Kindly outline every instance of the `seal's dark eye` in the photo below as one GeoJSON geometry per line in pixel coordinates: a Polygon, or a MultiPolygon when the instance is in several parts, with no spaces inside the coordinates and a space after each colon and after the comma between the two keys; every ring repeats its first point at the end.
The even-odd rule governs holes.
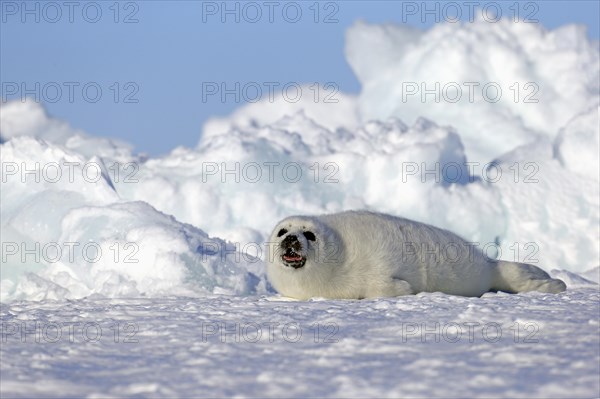
{"type": "Polygon", "coordinates": [[[309,241],[316,241],[316,239],[315,234],[309,231],[305,231],[303,234],[305,238],[309,241]]]}
{"type": "Polygon", "coordinates": [[[278,232],[277,237],[281,237],[282,236],[288,232],[286,229],[282,229],[278,232]]]}

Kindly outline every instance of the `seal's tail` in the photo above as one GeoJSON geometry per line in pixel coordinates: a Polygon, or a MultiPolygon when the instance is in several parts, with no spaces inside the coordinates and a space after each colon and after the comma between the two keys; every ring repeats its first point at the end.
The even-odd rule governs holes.
{"type": "Polygon", "coordinates": [[[566,290],[566,284],[562,281],[558,279],[553,279],[543,270],[535,266],[528,264],[504,261],[498,261],[495,268],[492,289],[494,290],[512,293],[532,291],[538,291],[548,293],[558,293],[566,290]]]}

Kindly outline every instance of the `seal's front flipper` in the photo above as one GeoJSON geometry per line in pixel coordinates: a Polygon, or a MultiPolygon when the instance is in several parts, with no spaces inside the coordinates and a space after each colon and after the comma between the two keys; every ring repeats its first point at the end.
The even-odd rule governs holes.
{"type": "Polygon", "coordinates": [[[409,283],[404,280],[392,278],[389,282],[374,292],[369,293],[368,297],[393,297],[406,295],[410,295],[415,293],[409,283]]]}

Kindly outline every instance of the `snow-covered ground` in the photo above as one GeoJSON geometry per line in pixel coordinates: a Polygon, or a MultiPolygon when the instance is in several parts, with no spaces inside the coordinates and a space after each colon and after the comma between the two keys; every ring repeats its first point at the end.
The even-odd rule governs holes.
{"type": "Polygon", "coordinates": [[[337,103],[315,102],[311,95],[296,103],[262,101],[242,107],[228,117],[208,120],[196,148],[180,147],[159,158],[136,154],[127,143],[89,135],[47,115],[42,105],[31,101],[0,104],[0,129],[2,165],[1,216],[2,396],[171,396],[494,397],[600,397],[600,316],[598,287],[600,258],[599,93],[600,56],[597,42],[588,41],[582,27],[570,26],[547,32],[540,25],[477,22],[463,25],[439,25],[426,32],[390,25],[355,24],[347,33],[346,57],[363,86],[359,96],[337,93],[337,103]],[[277,221],[292,214],[314,214],[361,208],[382,211],[447,228],[486,249],[487,255],[536,264],[567,283],[569,290],[559,295],[490,293],[481,298],[460,298],[440,294],[362,301],[284,301],[269,288],[264,269],[264,241],[277,221]],[[501,86],[504,94],[496,103],[480,97],[439,101],[413,93],[416,88],[450,85],[440,94],[455,99],[455,90],[472,81],[501,86]],[[535,96],[536,102],[515,101],[516,87],[521,98],[535,96]],[[258,326],[263,334],[255,343],[258,326]],[[299,327],[303,335],[293,342],[299,327]]]}
{"type": "Polygon", "coordinates": [[[437,293],[387,299],[352,301],[284,301],[271,297],[209,296],[202,298],[167,297],[150,299],[87,299],[63,302],[17,302],[2,306],[1,315],[6,334],[2,345],[2,397],[31,397],[37,395],[64,397],[389,397],[461,397],[555,398],[597,397],[600,390],[600,339],[599,330],[600,294],[596,288],[579,288],[557,295],[531,293],[519,295],[487,294],[480,298],[453,297],[437,293]]]}

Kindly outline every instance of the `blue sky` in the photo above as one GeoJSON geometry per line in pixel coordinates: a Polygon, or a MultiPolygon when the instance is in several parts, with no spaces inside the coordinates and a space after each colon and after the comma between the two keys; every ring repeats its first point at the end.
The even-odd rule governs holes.
{"type": "MultiPolygon", "coordinates": [[[[201,88],[209,82],[243,85],[252,81],[265,88],[264,82],[296,83],[333,82],[344,92],[357,93],[360,87],[344,57],[344,32],[358,18],[371,23],[396,22],[426,28],[436,23],[436,16],[454,18],[456,9],[439,2],[426,2],[434,13],[425,13],[423,2],[373,1],[226,2],[227,14],[223,2],[179,1],[126,1],[66,2],[11,1],[1,0],[0,69],[3,101],[28,95],[43,103],[50,114],[92,134],[120,138],[133,143],[136,150],[154,155],[166,153],[178,145],[195,146],[200,136],[203,122],[211,116],[226,115],[243,104],[243,97],[238,101],[231,95],[224,101],[214,95],[203,101],[201,88]]],[[[589,38],[598,39],[600,35],[599,19],[600,9],[597,1],[482,2],[492,18],[496,4],[501,4],[503,16],[514,17],[518,9],[520,20],[528,16],[550,29],[569,23],[586,24],[589,38]]],[[[463,20],[468,19],[471,11],[467,2],[453,2],[459,6],[463,20]]]]}

